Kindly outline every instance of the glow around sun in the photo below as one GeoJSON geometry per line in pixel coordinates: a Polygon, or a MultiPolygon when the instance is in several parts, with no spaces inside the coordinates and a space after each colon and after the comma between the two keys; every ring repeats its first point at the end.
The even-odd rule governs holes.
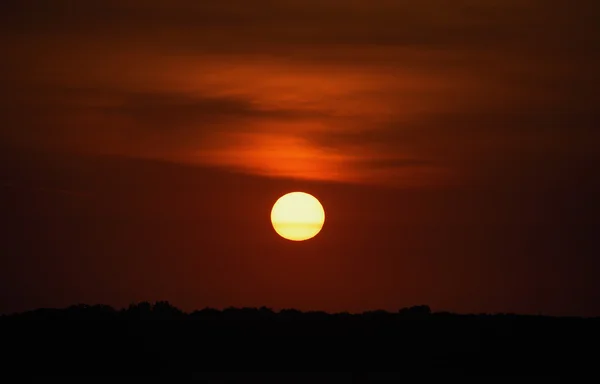
{"type": "Polygon", "coordinates": [[[271,220],[274,230],[283,238],[294,241],[301,241],[310,239],[317,235],[321,230],[324,224],[325,216],[323,207],[317,198],[307,193],[301,192],[292,192],[280,197],[275,203],[271,211],[271,220]]]}

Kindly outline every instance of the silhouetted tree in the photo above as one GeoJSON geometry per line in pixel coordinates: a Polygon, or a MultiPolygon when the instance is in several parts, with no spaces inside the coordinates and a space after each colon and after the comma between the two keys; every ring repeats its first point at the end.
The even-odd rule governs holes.
{"type": "Polygon", "coordinates": [[[228,308],[222,311],[209,308],[187,314],[166,301],[158,301],[153,305],[147,301],[131,305],[119,312],[108,306],[79,304],[62,309],[40,309],[2,317],[0,331],[3,350],[7,352],[3,360],[3,373],[29,373],[67,372],[137,374],[148,372],[154,374],[194,373],[221,368],[225,362],[232,371],[345,370],[350,366],[358,379],[369,377],[366,373],[375,368],[390,371],[401,371],[459,373],[529,373],[592,372],[596,366],[597,356],[588,346],[600,344],[599,319],[559,318],[505,314],[460,315],[449,313],[432,314],[429,306],[421,305],[402,309],[395,313],[378,310],[357,314],[342,313],[332,314],[320,311],[303,312],[290,308],[276,312],[268,308],[228,308]],[[111,317],[119,321],[92,322],[88,321],[62,321],[72,319],[105,319],[111,317]],[[146,319],[172,320],[161,324],[138,321],[146,319]],[[17,368],[28,365],[27,371],[17,368]],[[195,321],[177,321],[190,318],[195,321]]]}
{"type": "Polygon", "coordinates": [[[134,303],[130,304],[128,308],[125,312],[128,317],[139,319],[150,319],[152,315],[152,303],[145,301],[136,304],[134,303]]]}
{"type": "Polygon", "coordinates": [[[176,308],[167,301],[159,301],[155,303],[152,309],[152,314],[154,319],[174,319],[182,317],[183,313],[180,309],[176,308]]]}
{"type": "Polygon", "coordinates": [[[413,306],[408,308],[404,308],[399,311],[399,314],[403,315],[420,316],[429,315],[431,314],[431,310],[429,306],[427,305],[420,305],[418,306],[413,306]]]}

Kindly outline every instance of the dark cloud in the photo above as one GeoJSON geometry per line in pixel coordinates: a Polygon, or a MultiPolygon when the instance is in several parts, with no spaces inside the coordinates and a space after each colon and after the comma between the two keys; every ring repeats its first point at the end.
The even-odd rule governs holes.
{"type": "Polygon", "coordinates": [[[309,118],[326,117],[325,113],[310,111],[262,108],[246,98],[240,97],[212,97],[208,95],[194,95],[170,93],[132,93],[123,95],[122,102],[118,105],[101,107],[100,111],[107,114],[130,117],[138,121],[145,127],[156,129],[176,129],[192,125],[198,129],[203,129],[207,124],[228,121],[242,122],[249,119],[267,118],[286,120],[299,120],[309,118]]]}
{"type": "Polygon", "coordinates": [[[581,51],[590,51],[590,43],[598,43],[597,28],[594,16],[600,8],[594,0],[578,0],[577,7],[566,1],[555,1],[550,5],[541,0],[525,1],[516,0],[487,2],[483,3],[464,0],[449,3],[437,0],[395,2],[377,1],[367,4],[333,0],[305,1],[286,0],[275,2],[264,0],[240,1],[211,0],[199,2],[185,0],[169,1],[98,1],[74,2],[63,0],[48,3],[40,0],[20,1],[12,0],[4,3],[3,16],[4,28],[19,33],[79,33],[87,36],[125,33],[154,39],[171,35],[179,37],[171,43],[204,43],[217,48],[219,41],[236,42],[240,48],[252,41],[256,46],[268,40],[269,44],[288,43],[317,45],[330,44],[393,45],[488,49],[501,46],[506,49],[528,46],[538,49],[581,51]],[[210,37],[202,33],[212,31],[210,37]]]}
{"type": "Polygon", "coordinates": [[[278,130],[281,136],[301,137],[321,150],[361,159],[357,162],[380,169],[383,164],[408,158],[453,167],[481,168],[495,159],[530,153],[566,154],[594,152],[597,138],[599,92],[600,30],[595,17],[600,11],[597,1],[581,0],[576,5],[566,1],[518,0],[481,2],[462,0],[450,3],[440,0],[355,2],[332,0],[260,0],[156,1],[116,0],[77,2],[67,1],[4,1],[0,18],[7,54],[1,65],[4,88],[0,90],[5,124],[0,132],[5,140],[44,143],[73,140],[77,144],[119,145],[135,154],[138,144],[149,140],[151,147],[168,146],[171,151],[201,148],[203,134],[216,132],[270,134],[278,130]],[[214,85],[215,79],[228,81],[214,85]]]}
{"type": "Polygon", "coordinates": [[[380,169],[406,167],[428,167],[434,165],[431,161],[409,158],[401,159],[403,158],[393,158],[389,159],[382,159],[366,160],[357,165],[364,167],[368,169],[380,169]]]}

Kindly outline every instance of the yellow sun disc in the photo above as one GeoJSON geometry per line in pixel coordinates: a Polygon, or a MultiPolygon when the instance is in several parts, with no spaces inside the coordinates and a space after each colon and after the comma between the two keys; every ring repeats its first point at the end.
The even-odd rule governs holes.
{"type": "Polygon", "coordinates": [[[275,203],[271,211],[271,220],[274,230],[283,238],[294,241],[303,241],[314,237],[320,232],[324,224],[325,216],[323,207],[317,198],[307,193],[301,192],[292,192],[280,197],[275,203]]]}

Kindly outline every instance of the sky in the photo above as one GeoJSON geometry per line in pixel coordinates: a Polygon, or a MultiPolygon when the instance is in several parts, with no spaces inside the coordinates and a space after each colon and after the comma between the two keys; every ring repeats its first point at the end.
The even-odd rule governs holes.
{"type": "Polygon", "coordinates": [[[335,311],[395,310],[412,305],[428,304],[434,310],[600,316],[600,248],[598,244],[600,180],[600,93],[600,26],[596,21],[600,6],[596,1],[476,0],[301,0],[145,0],[66,1],[8,0],[0,5],[0,42],[4,50],[0,64],[0,239],[3,248],[0,261],[0,313],[84,303],[125,306],[132,302],[166,300],[186,310],[207,307],[250,306],[335,311]],[[270,209],[280,195],[297,190],[314,194],[325,207],[326,222],[320,234],[300,244],[279,238],[269,222],[270,209]]]}

